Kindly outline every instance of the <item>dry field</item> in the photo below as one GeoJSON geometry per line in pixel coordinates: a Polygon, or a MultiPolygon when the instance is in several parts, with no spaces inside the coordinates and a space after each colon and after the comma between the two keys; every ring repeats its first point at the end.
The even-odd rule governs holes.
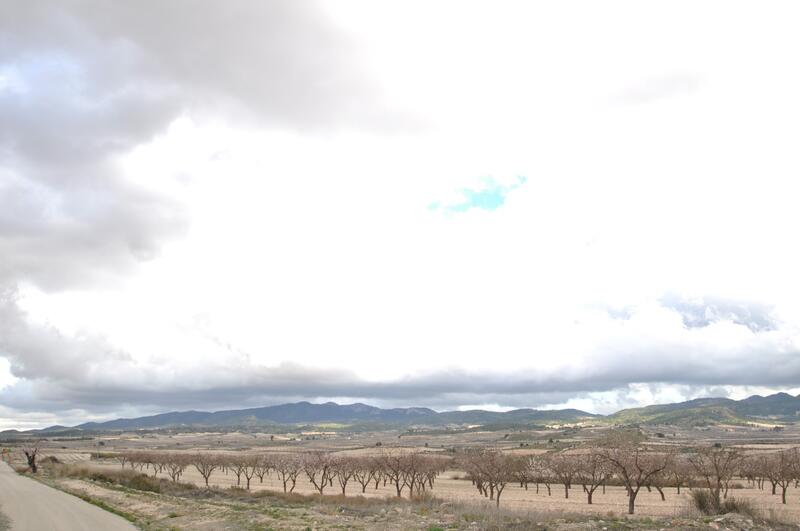
{"type": "MultiPolygon", "coordinates": [[[[581,513],[621,517],[627,512],[627,496],[623,487],[607,487],[605,495],[600,489],[595,495],[592,506],[588,504],[580,485],[572,485],[569,499],[565,498],[563,485],[551,484],[552,495],[548,496],[546,487],[541,484],[537,495],[535,484],[526,489],[510,484],[502,494],[502,507],[518,511],[581,513]]],[[[767,514],[773,514],[783,520],[800,522],[800,489],[791,489],[787,505],[783,507],[779,496],[771,495],[769,489],[739,488],[730,490],[730,495],[753,500],[755,506],[767,514]]],[[[662,501],[656,490],[649,492],[644,488],[637,498],[636,514],[640,516],[678,516],[686,514],[688,507],[688,489],[683,489],[679,496],[673,488],[666,488],[666,500],[662,501]]],[[[438,478],[432,491],[433,495],[443,500],[492,506],[465,477],[465,471],[448,470],[438,478]]],[[[371,483],[362,495],[362,486],[353,481],[347,486],[347,496],[359,495],[371,498],[393,498],[396,494],[393,486],[380,484],[377,491],[371,483]]],[[[211,486],[225,488],[237,486],[236,476],[231,472],[214,471],[209,482],[211,486]]],[[[251,491],[263,490],[282,491],[282,484],[273,472],[260,483],[256,477],[251,483],[251,491]]],[[[80,457],[91,467],[100,470],[119,470],[120,464],[110,461],[88,461],[89,453],[80,457]]],[[[193,468],[188,466],[181,480],[203,486],[203,477],[193,468]]],[[[302,494],[315,494],[315,489],[305,477],[300,475],[294,492],[302,494]]],[[[333,495],[342,493],[335,481],[334,486],[326,489],[324,493],[333,495]]],[[[74,461],[77,454],[68,454],[74,461]]]]}
{"type": "MultiPolygon", "coordinates": [[[[321,449],[335,456],[373,456],[385,451],[400,450],[447,456],[452,448],[493,448],[510,455],[535,455],[591,441],[604,433],[601,428],[557,432],[471,432],[409,435],[397,432],[381,432],[364,434],[306,433],[286,434],[238,433],[130,434],[92,439],[47,441],[41,444],[41,458],[52,456],[62,463],[99,471],[118,472],[122,466],[110,456],[117,452],[134,451],[167,452],[181,454],[209,453],[216,455],[239,456],[262,453],[274,454],[281,453],[299,454],[321,449]]],[[[511,515],[590,515],[594,518],[626,518],[627,494],[622,486],[610,486],[596,491],[592,505],[588,504],[580,484],[574,484],[566,499],[563,485],[553,482],[549,496],[545,486],[532,483],[526,488],[509,483],[502,495],[502,509],[511,515]]],[[[189,509],[185,504],[127,490],[122,491],[81,479],[66,479],[56,482],[58,487],[102,500],[106,503],[149,518],[154,522],[173,518],[166,515],[194,515],[189,528],[202,528],[201,522],[212,522],[211,528],[220,528],[224,512],[226,520],[245,513],[257,519],[264,515],[252,513],[250,508],[222,509],[229,502],[193,501],[189,509]]],[[[664,428],[649,433],[651,443],[664,447],[709,446],[723,440],[726,447],[736,447],[748,455],[765,454],[800,445],[800,433],[793,431],[777,434],[766,431],[721,428],[712,430],[683,430],[664,428]]],[[[747,480],[736,478],[729,496],[749,500],[762,515],[771,519],[800,525],[800,490],[793,485],[788,492],[787,504],[783,506],[779,496],[771,495],[769,483],[764,489],[748,488],[747,480]]],[[[490,512],[495,507],[475,487],[464,470],[447,469],[437,477],[431,494],[443,502],[490,512]]],[[[643,488],[637,497],[635,518],[681,518],[691,513],[688,488],[677,494],[674,487],[664,488],[665,501],[654,488],[651,493],[643,488]]],[[[373,481],[362,494],[362,486],[353,479],[347,486],[347,497],[364,497],[388,508],[376,516],[390,522],[396,495],[394,486],[380,482],[377,489],[373,481]]],[[[256,476],[251,482],[251,492],[283,492],[283,486],[273,470],[261,483],[256,476]]],[[[238,486],[234,472],[217,469],[211,475],[209,485],[221,489],[238,486]]],[[[298,526],[313,514],[320,523],[337,521],[321,517],[327,509],[307,512],[295,508],[286,510],[286,519],[293,515],[298,526]]],[[[406,507],[403,514],[412,519],[394,518],[410,527],[426,527],[425,509],[418,515],[406,507]]],[[[194,466],[187,466],[180,481],[204,487],[204,479],[194,466]]],[[[294,493],[312,496],[316,491],[305,475],[300,473],[294,493]]],[[[336,481],[324,490],[326,496],[341,495],[341,489],[336,481]]],[[[355,515],[348,522],[352,528],[367,517],[355,515]]],[[[180,529],[180,520],[169,524],[180,529]]]]}

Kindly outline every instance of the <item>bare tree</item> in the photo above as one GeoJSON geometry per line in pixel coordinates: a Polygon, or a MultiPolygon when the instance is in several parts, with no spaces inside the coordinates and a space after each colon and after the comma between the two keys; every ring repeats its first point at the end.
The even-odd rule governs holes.
{"type": "Polygon", "coordinates": [[[746,456],[743,457],[739,467],[742,477],[746,478],[750,487],[756,487],[761,490],[763,487],[765,477],[763,473],[763,467],[761,463],[763,456],[746,456]]]}
{"type": "Polygon", "coordinates": [[[264,477],[269,474],[269,471],[273,469],[274,462],[269,455],[262,455],[257,457],[256,462],[255,469],[255,473],[259,478],[259,482],[263,484],[264,477]]]}
{"type": "Polygon", "coordinates": [[[635,514],[635,500],[641,488],[650,484],[651,480],[654,476],[663,472],[668,466],[670,462],[670,455],[666,453],[649,452],[636,438],[617,437],[612,446],[607,446],[600,450],[600,455],[613,467],[626,489],[628,496],[628,514],[635,514]]]}
{"type": "Polygon", "coordinates": [[[246,481],[246,490],[250,490],[250,485],[252,478],[256,476],[260,468],[261,464],[261,457],[257,455],[250,455],[243,458],[244,468],[243,473],[245,477],[246,481]]]}
{"type": "Polygon", "coordinates": [[[575,479],[582,484],[582,487],[587,496],[587,503],[592,505],[594,492],[602,485],[604,485],[607,480],[612,474],[611,466],[596,449],[589,452],[576,457],[576,468],[575,479]]]}
{"type": "Polygon", "coordinates": [[[400,452],[383,452],[379,459],[382,475],[384,482],[388,481],[395,485],[397,497],[401,497],[403,488],[406,486],[403,481],[404,465],[404,453],[400,452]]]}
{"type": "Polygon", "coordinates": [[[172,454],[167,457],[167,472],[173,482],[177,482],[180,478],[189,462],[186,456],[179,454],[172,454]]]}
{"type": "Polygon", "coordinates": [[[281,480],[283,485],[283,492],[286,493],[289,482],[291,482],[291,486],[288,490],[289,494],[293,492],[296,486],[296,481],[303,468],[303,464],[299,456],[293,455],[282,454],[274,456],[271,460],[278,476],[281,480]]]}
{"type": "Polygon", "coordinates": [[[216,470],[220,465],[220,460],[214,455],[202,453],[197,453],[192,458],[192,463],[194,466],[204,479],[206,488],[209,488],[209,479],[214,470],[216,470]]]}
{"type": "Polygon", "coordinates": [[[677,491],[677,495],[681,493],[681,488],[688,485],[693,477],[693,468],[686,457],[687,456],[677,456],[670,464],[666,472],[671,481],[672,485],[676,487],[677,491]]]}
{"type": "Polygon", "coordinates": [[[36,461],[37,455],[39,451],[38,444],[31,447],[27,447],[22,449],[27,461],[29,467],[32,473],[38,473],[38,467],[36,461]]]}
{"type": "Polygon", "coordinates": [[[163,471],[167,464],[165,460],[165,455],[161,453],[153,452],[148,452],[143,455],[143,461],[147,464],[148,468],[152,468],[154,478],[163,471]]]}
{"type": "Polygon", "coordinates": [[[737,471],[742,459],[741,454],[735,449],[713,447],[699,449],[687,459],[693,468],[696,475],[703,479],[717,506],[721,505],[720,495],[724,487],[737,471]]]}
{"type": "Polygon", "coordinates": [[[786,496],[788,488],[797,478],[796,472],[797,468],[794,459],[797,455],[791,451],[786,450],[770,454],[766,459],[766,475],[773,485],[773,494],[776,494],[775,486],[781,486],[781,491],[782,503],[786,504],[786,496]]]}
{"type": "Polygon", "coordinates": [[[526,468],[528,476],[536,483],[536,493],[539,494],[539,485],[544,484],[548,492],[548,496],[552,496],[551,488],[552,478],[552,474],[549,463],[549,459],[547,455],[532,455],[527,458],[526,468]]]}
{"type": "Polygon", "coordinates": [[[237,481],[237,486],[241,486],[241,478],[245,473],[249,465],[249,460],[248,456],[235,455],[237,456],[229,456],[224,458],[222,462],[223,466],[228,470],[232,471],[236,475],[237,481]]]}
{"type": "Polygon", "coordinates": [[[557,480],[564,485],[565,498],[569,498],[569,490],[571,487],[574,476],[576,475],[578,462],[575,456],[562,452],[550,455],[550,469],[557,480]]]}
{"type": "Polygon", "coordinates": [[[342,495],[346,497],[346,488],[348,483],[354,476],[357,469],[357,465],[352,458],[345,457],[340,457],[333,460],[333,466],[335,470],[335,476],[342,490],[342,495]]]}
{"type": "Polygon", "coordinates": [[[124,469],[126,464],[130,461],[130,454],[127,452],[121,452],[117,454],[116,454],[115,458],[120,462],[122,468],[124,469]]]}
{"type": "Polygon", "coordinates": [[[303,462],[303,469],[309,480],[319,493],[323,494],[324,489],[331,483],[335,477],[336,473],[333,460],[328,453],[317,451],[306,455],[303,462]]]}
{"type": "Polygon", "coordinates": [[[461,465],[470,475],[478,491],[491,500],[499,507],[501,495],[508,483],[514,481],[517,476],[515,471],[520,465],[519,461],[513,457],[494,450],[483,450],[470,453],[461,460],[461,465]]]}
{"type": "Polygon", "coordinates": [[[374,479],[377,472],[377,462],[373,459],[369,458],[357,459],[353,477],[362,487],[362,493],[366,493],[366,488],[373,479],[374,479]]]}

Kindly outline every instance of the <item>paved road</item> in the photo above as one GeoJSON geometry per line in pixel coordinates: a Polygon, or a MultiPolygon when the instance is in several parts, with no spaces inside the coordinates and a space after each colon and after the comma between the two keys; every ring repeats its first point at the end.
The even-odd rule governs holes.
{"type": "Polygon", "coordinates": [[[18,475],[5,463],[0,463],[0,510],[11,520],[11,531],[135,531],[135,527],[121,517],[105,511],[78,498],[49,487],[29,478],[18,475]]]}

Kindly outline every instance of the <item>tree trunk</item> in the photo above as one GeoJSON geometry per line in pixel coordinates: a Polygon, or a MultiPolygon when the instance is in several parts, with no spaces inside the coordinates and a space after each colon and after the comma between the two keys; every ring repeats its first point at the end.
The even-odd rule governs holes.
{"type": "Polygon", "coordinates": [[[36,453],[34,452],[30,453],[30,454],[26,451],[24,451],[27,461],[32,473],[36,474],[38,470],[38,468],[36,462],[36,453]]]}
{"type": "Polygon", "coordinates": [[[634,514],[635,506],[635,502],[636,494],[632,491],[630,491],[629,494],[628,510],[628,514],[634,514]]]}

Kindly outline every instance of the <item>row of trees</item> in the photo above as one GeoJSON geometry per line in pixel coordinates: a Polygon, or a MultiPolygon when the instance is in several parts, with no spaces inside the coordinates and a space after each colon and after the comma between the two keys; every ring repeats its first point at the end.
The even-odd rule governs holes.
{"type": "Polygon", "coordinates": [[[183,453],[173,453],[152,451],[121,452],[115,457],[123,468],[128,467],[154,475],[167,474],[173,482],[179,480],[187,467],[193,467],[203,478],[207,488],[214,472],[236,475],[237,485],[248,489],[255,478],[261,483],[272,474],[282,483],[283,491],[290,493],[294,491],[299,477],[305,477],[321,495],[326,489],[338,487],[342,495],[346,495],[348,485],[358,484],[363,494],[371,484],[376,490],[381,486],[392,485],[400,498],[406,491],[410,497],[416,493],[432,488],[438,475],[446,469],[451,459],[417,452],[385,452],[376,456],[340,456],[327,452],[247,454],[183,453]]]}
{"type": "Polygon", "coordinates": [[[564,488],[564,497],[569,498],[573,485],[580,485],[588,504],[592,504],[595,492],[600,488],[604,494],[606,485],[624,486],[628,497],[628,512],[633,515],[637,497],[642,488],[659,491],[662,501],[666,499],[664,488],[674,487],[679,495],[683,487],[706,488],[717,503],[727,496],[731,481],[737,478],[748,481],[752,487],[763,488],[770,483],[774,496],[780,490],[782,502],[786,504],[786,493],[791,484],[800,487],[800,452],[797,448],[753,456],[746,456],[735,449],[715,448],[695,449],[687,453],[661,449],[653,450],[639,444],[618,444],[535,455],[521,456],[490,450],[472,451],[459,458],[456,466],[466,471],[478,491],[499,506],[502,493],[508,484],[517,483],[526,489],[533,484],[538,494],[541,485],[552,495],[551,485],[558,484],[564,488]]]}
{"type": "Polygon", "coordinates": [[[627,492],[629,513],[634,514],[637,495],[644,489],[658,491],[662,500],[666,500],[665,489],[706,488],[717,503],[727,496],[733,480],[746,481],[755,488],[772,488],[772,494],[780,494],[783,504],[790,486],[800,487],[800,452],[797,448],[749,456],[735,449],[711,447],[686,451],[649,447],[636,440],[622,440],[591,447],[521,456],[494,450],[478,450],[466,451],[454,459],[426,453],[387,451],[375,456],[345,456],[324,452],[245,454],[130,452],[117,454],[120,464],[157,476],[162,473],[177,482],[188,467],[193,467],[203,478],[207,487],[214,472],[236,475],[236,485],[248,489],[255,478],[261,483],[272,474],[282,483],[284,492],[293,493],[299,478],[305,478],[321,495],[328,489],[338,489],[346,496],[348,486],[356,484],[364,494],[368,487],[392,486],[399,498],[405,493],[410,497],[434,487],[435,480],[447,468],[463,469],[480,493],[498,505],[507,485],[516,484],[525,489],[534,484],[537,494],[542,486],[552,495],[552,485],[561,485],[565,497],[569,498],[574,485],[580,485],[589,505],[598,490],[605,494],[606,486],[623,486],[627,492]]]}
{"type": "Polygon", "coordinates": [[[572,486],[579,483],[587,497],[587,503],[592,504],[595,492],[609,484],[623,485],[627,490],[629,502],[629,513],[633,514],[637,495],[642,488],[657,488],[664,499],[663,482],[666,477],[671,455],[664,453],[647,451],[642,447],[634,446],[627,448],[618,447],[600,448],[575,452],[562,452],[523,456],[518,456],[491,450],[482,450],[469,453],[459,459],[459,467],[465,470],[479,492],[499,505],[501,495],[508,484],[517,483],[527,490],[531,484],[535,485],[538,494],[541,485],[546,488],[548,495],[552,495],[552,484],[559,484],[563,487],[565,498],[569,498],[572,486]]]}

